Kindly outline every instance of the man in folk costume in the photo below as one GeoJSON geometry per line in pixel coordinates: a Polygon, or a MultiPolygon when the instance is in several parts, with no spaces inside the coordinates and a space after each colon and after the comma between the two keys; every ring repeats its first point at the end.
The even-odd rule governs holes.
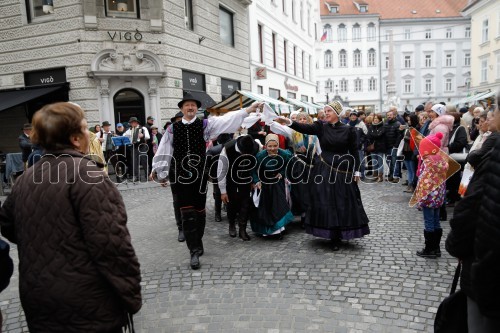
{"type": "Polygon", "coordinates": [[[177,104],[183,114],[182,120],[171,125],[166,131],[153,160],[152,178],[157,176],[160,182],[166,186],[168,177],[171,183],[172,191],[177,193],[178,203],[180,208],[183,230],[187,246],[190,252],[191,258],[190,264],[192,269],[198,269],[200,265],[199,256],[203,255],[204,251],[202,239],[204,234],[206,219],[205,205],[206,201],[207,178],[205,174],[206,144],[222,133],[231,133],[237,131],[243,121],[251,112],[255,112],[261,104],[256,102],[249,107],[220,117],[215,117],[205,120],[201,120],[196,117],[196,113],[201,106],[201,102],[189,94],[188,94],[177,104]]]}
{"type": "Polygon", "coordinates": [[[227,204],[227,211],[229,222],[229,233],[230,237],[236,237],[236,218],[238,214],[239,237],[245,241],[249,241],[250,238],[246,231],[247,223],[249,217],[251,205],[250,195],[252,180],[252,171],[256,165],[256,160],[255,156],[259,151],[259,146],[250,135],[240,137],[225,144],[220,154],[217,168],[218,182],[221,194],[221,200],[227,204]]]}
{"type": "Polygon", "coordinates": [[[147,128],[140,126],[138,119],[136,117],[132,117],[128,120],[131,127],[127,130],[123,136],[128,137],[131,142],[131,156],[132,162],[133,182],[140,180],[139,175],[139,165],[142,165],[147,175],[148,166],[147,168],[147,153],[148,147],[146,143],[150,138],[147,128]]]}

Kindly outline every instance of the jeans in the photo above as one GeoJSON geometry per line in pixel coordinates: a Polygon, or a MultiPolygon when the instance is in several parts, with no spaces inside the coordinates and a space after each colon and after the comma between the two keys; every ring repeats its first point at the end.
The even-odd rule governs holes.
{"type": "Polygon", "coordinates": [[[391,148],[386,151],[386,155],[387,163],[389,167],[389,170],[388,177],[392,177],[396,174],[394,174],[397,158],[397,149],[395,148],[391,148]]]}
{"type": "Polygon", "coordinates": [[[380,176],[383,174],[384,168],[383,154],[379,153],[373,153],[375,154],[371,154],[372,160],[372,169],[374,172],[378,172],[380,176]]]}
{"type": "Polygon", "coordinates": [[[492,318],[486,317],[480,313],[479,308],[476,302],[471,299],[472,298],[467,297],[467,310],[468,330],[469,332],[486,333],[492,333],[500,331],[500,321],[492,318]]]}
{"type": "Polygon", "coordinates": [[[365,175],[365,164],[366,160],[365,159],[364,150],[358,150],[359,154],[360,164],[360,170],[359,170],[361,174],[361,178],[364,179],[365,175]]]}
{"type": "Polygon", "coordinates": [[[415,162],[412,160],[404,160],[404,161],[407,171],[408,178],[408,182],[409,186],[413,185],[414,180],[416,176],[416,169],[415,162]]]}
{"type": "Polygon", "coordinates": [[[441,229],[440,222],[440,208],[432,208],[424,207],[423,210],[424,221],[425,231],[432,232],[433,232],[437,229],[441,229]]]}

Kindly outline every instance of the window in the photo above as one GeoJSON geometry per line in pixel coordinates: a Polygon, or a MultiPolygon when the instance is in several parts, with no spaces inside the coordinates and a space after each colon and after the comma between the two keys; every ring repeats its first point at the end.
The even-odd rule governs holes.
{"type": "Polygon", "coordinates": [[[360,5],[359,11],[362,13],[366,13],[368,10],[366,5],[360,5]]]}
{"type": "Polygon", "coordinates": [[[304,95],[301,95],[301,101],[308,102],[308,96],[304,95]]]}
{"type": "Polygon", "coordinates": [[[404,83],[404,93],[412,93],[412,80],[405,80],[404,83]]]}
{"type": "Polygon", "coordinates": [[[287,92],[287,98],[294,99],[296,99],[296,93],[291,92],[287,92]]]}
{"type": "Polygon", "coordinates": [[[258,85],[257,88],[257,93],[259,94],[263,94],[263,86],[258,85]]]}
{"type": "Polygon", "coordinates": [[[489,23],[487,19],[483,21],[482,26],[482,43],[484,43],[488,41],[488,37],[489,23]]]}
{"type": "Polygon", "coordinates": [[[341,81],[340,79],[340,92],[348,92],[348,81],[346,79],[342,79],[341,81]]]}
{"type": "Polygon", "coordinates": [[[361,67],[361,53],[359,49],[356,49],[354,52],[354,62],[353,66],[356,67],[361,67]]]}
{"type": "Polygon", "coordinates": [[[316,81],[316,93],[319,94],[319,86],[320,82],[318,81],[316,81]]]}
{"type": "Polygon", "coordinates": [[[389,41],[390,37],[390,35],[389,30],[385,30],[384,36],[385,34],[385,40],[388,41],[389,41]]]}
{"type": "Polygon", "coordinates": [[[432,33],[431,29],[426,29],[425,34],[425,39],[431,39],[432,37],[432,33]]]}
{"type": "Polygon", "coordinates": [[[273,62],[273,67],[276,68],[277,66],[276,46],[276,34],[274,33],[272,33],[272,44],[273,62]]]}
{"type": "Polygon", "coordinates": [[[451,53],[447,53],[445,57],[445,66],[447,67],[451,67],[453,64],[453,55],[451,53]]]}
{"type": "Polygon", "coordinates": [[[466,78],[465,81],[465,85],[467,89],[470,89],[471,81],[471,79],[470,78],[466,78]]]}
{"type": "Polygon", "coordinates": [[[193,13],[192,0],[185,0],[185,25],[187,29],[192,30],[194,29],[193,20],[193,13]]]}
{"type": "Polygon", "coordinates": [[[354,90],[356,92],[361,92],[362,90],[362,80],[358,78],[354,80],[354,85],[355,83],[354,90]]]}
{"type": "Polygon", "coordinates": [[[259,24],[258,27],[258,33],[259,51],[259,59],[260,63],[264,63],[264,59],[263,44],[263,29],[262,25],[259,24]]]}
{"type": "Polygon", "coordinates": [[[432,79],[426,79],[425,82],[425,87],[424,91],[427,92],[432,92],[432,79]]]}
{"type": "Polygon", "coordinates": [[[328,49],[325,53],[325,68],[332,68],[333,58],[332,52],[329,50],[328,49]]]}
{"type": "Polygon", "coordinates": [[[303,7],[303,2],[301,2],[300,5],[300,23],[301,29],[305,30],[304,29],[304,16],[303,18],[304,14],[303,7]]]}
{"type": "Polygon", "coordinates": [[[465,30],[465,38],[470,38],[471,36],[471,27],[466,27],[465,30]]]}
{"type": "Polygon", "coordinates": [[[430,54],[426,54],[425,57],[425,67],[428,68],[432,67],[432,55],[430,54]]]}
{"type": "Polygon", "coordinates": [[[482,83],[487,82],[488,78],[487,74],[488,68],[488,59],[482,59],[481,62],[481,81],[482,83]]]}
{"type": "Polygon", "coordinates": [[[389,92],[388,91],[389,83],[389,81],[385,81],[385,93],[389,92]]]}
{"type": "Polygon", "coordinates": [[[292,18],[293,21],[296,22],[295,11],[295,0],[292,0],[291,4],[292,18]]]}
{"type": "Polygon", "coordinates": [[[302,60],[301,58],[302,66],[302,78],[305,78],[305,62],[306,56],[305,58],[305,53],[306,52],[302,51],[302,60]]]}
{"type": "Polygon", "coordinates": [[[413,67],[411,65],[411,55],[405,55],[404,58],[404,68],[409,68],[413,67]]]}
{"type": "Polygon", "coordinates": [[[329,12],[331,13],[335,13],[334,14],[339,12],[338,7],[339,6],[330,6],[329,8],[329,12]]]}
{"type": "Polygon", "coordinates": [[[326,40],[330,42],[331,40],[332,42],[332,29],[330,24],[326,24],[324,27],[324,29],[323,36],[326,32],[326,40]]]}
{"type": "Polygon", "coordinates": [[[375,41],[376,39],[376,34],[375,25],[374,23],[370,23],[368,24],[367,37],[368,41],[375,41]]]}
{"type": "Polygon", "coordinates": [[[339,67],[347,67],[347,54],[345,50],[341,50],[339,53],[339,67]]]}
{"type": "Polygon", "coordinates": [[[338,41],[341,42],[346,42],[347,36],[347,30],[345,25],[344,24],[340,24],[338,27],[338,41]]]}
{"type": "Polygon", "coordinates": [[[287,52],[288,44],[287,40],[284,40],[284,70],[286,72],[288,71],[287,60],[287,52]]]}
{"type": "Polygon", "coordinates": [[[273,98],[274,99],[278,99],[282,96],[280,96],[280,91],[279,89],[269,88],[269,97],[273,98]]]}
{"type": "Polygon", "coordinates": [[[375,91],[377,90],[376,85],[376,79],[372,77],[372,78],[369,79],[369,89],[367,90],[371,91],[375,91]]]}
{"type": "Polygon", "coordinates": [[[385,58],[385,69],[388,69],[389,67],[389,61],[390,63],[389,58],[387,55],[385,58]]]}
{"type": "Polygon", "coordinates": [[[451,92],[452,90],[452,80],[451,78],[447,78],[445,82],[445,91],[447,92],[451,92]]]}
{"type": "Polygon", "coordinates": [[[405,29],[404,35],[405,39],[406,40],[410,40],[411,38],[411,29],[405,29]]]}
{"type": "Polygon", "coordinates": [[[286,0],[282,0],[282,7],[283,13],[287,14],[286,13],[286,0]]]}
{"type": "Polygon", "coordinates": [[[368,66],[370,67],[374,67],[376,62],[376,54],[374,49],[373,48],[368,51],[368,66]]]}
{"type": "Polygon", "coordinates": [[[333,81],[329,79],[325,82],[325,91],[326,93],[330,93],[333,92],[333,81]]]}
{"type": "Polygon", "coordinates": [[[464,58],[464,66],[470,66],[471,62],[471,57],[470,53],[465,53],[464,58]]]}
{"type": "Polygon", "coordinates": [[[220,32],[220,36],[223,43],[230,46],[234,46],[234,40],[233,17],[233,13],[222,7],[219,7],[219,14],[220,32]]]}
{"type": "Polygon", "coordinates": [[[447,28],[446,31],[446,38],[448,39],[452,38],[452,30],[451,28],[447,28]]]}
{"type": "Polygon", "coordinates": [[[297,65],[296,58],[297,52],[297,48],[295,45],[293,48],[293,57],[294,73],[295,77],[297,74],[297,65]]]}
{"type": "Polygon", "coordinates": [[[353,41],[361,41],[361,29],[360,25],[356,23],[353,27],[353,41]]]}
{"type": "MultiPolygon", "coordinates": [[[[118,17],[139,18],[139,13],[137,9],[135,0],[105,0],[106,10],[106,16],[113,17],[118,17]]],[[[43,12],[47,11],[44,9],[53,4],[53,0],[30,0],[30,3],[39,3],[41,6],[40,7],[34,6],[33,10],[34,8],[35,17],[39,16],[37,13],[41,8],[43,12]]]]}

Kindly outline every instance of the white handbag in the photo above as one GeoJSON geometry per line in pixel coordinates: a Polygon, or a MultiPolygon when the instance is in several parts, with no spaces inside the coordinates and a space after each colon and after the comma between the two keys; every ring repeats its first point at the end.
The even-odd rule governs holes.
{"type": "Polygon", "coordinates": [[[256,208],[257,206],[258,208],[260,199],[261,191],[262,190],[254,189],[252,196],[252,197],[253,202],[256,208]]]}

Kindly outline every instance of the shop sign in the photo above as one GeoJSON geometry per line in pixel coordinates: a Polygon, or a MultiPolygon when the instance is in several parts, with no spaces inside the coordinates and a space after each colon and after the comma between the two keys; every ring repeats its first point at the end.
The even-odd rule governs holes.
{"type": "Polygon", "coordinates": [[[129,32],[123,32],[125,33],[114,31],[107,31],[107,33],[109,37],[112,41],[117,40],[123,40],[132,41],[130,40],[140,41],[143,39],[143,35],[136,29],[135,31],[129,32]]]}
{"type": "Polygon", "coordinates": [[[256,79],[259,80],[266,79],[267,77],[267,72],[266,67],[257,67],[256,70],[256,79]]]}
{"type": "Polygon", "coordinates": [[[198,91],[205,91],[205,79],[204,74],[195,73],[193,72],[183,71],[182,74],[183,86],[183,90],[198,91]]]}
{"type": "Polygon", "coordinates": [[[60,83],[65,83],[66,79],[65,68],[57,68],[53,69],[41,70],[39,71],[25,72],[24,75],[25,86],[31,86],[50,85],[60,83]]]}
{"type": "Polygon", "coordinates": [[[231,80],[223,79],[221,79],[221,92],[223,96],[228,96],[232,94],[235,91],[240,89],[240,82],[231,80]]]}
{"type": "Polygon", "coordinates": [[[285,79],[284,83],[286,90],[293,91],[297,92],[299,90],[298,86],[295,86],[288,83],[288,79],[289,78],[285,79]]]}

